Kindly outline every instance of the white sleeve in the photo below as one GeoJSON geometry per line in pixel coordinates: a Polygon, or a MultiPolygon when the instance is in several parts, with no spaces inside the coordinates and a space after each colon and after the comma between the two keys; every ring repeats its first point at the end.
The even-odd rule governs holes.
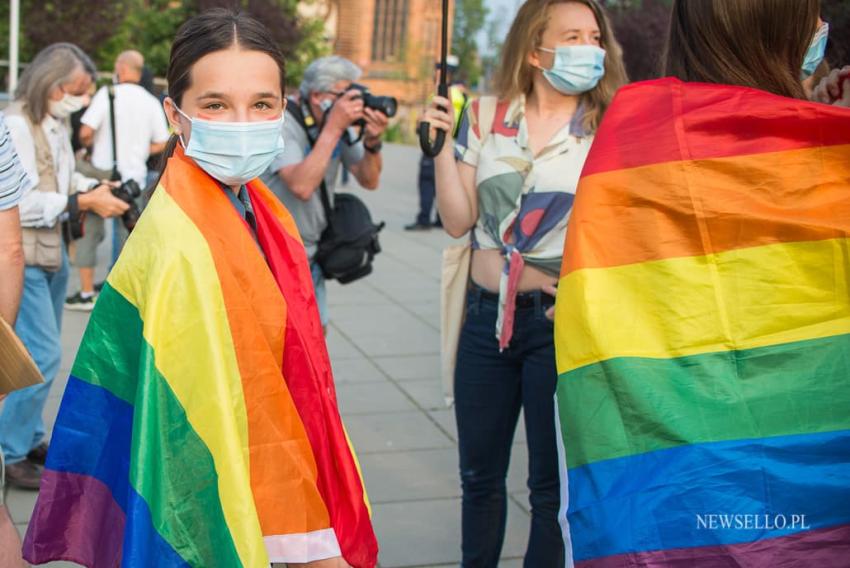
{"type": "Polygon", "coordinates": [[[37,171],[34,143],[25,120],[19,116],[7,116],[6,120],[10,135],[21,163],[29,178],[32,183],[29,189],[24,192],[19,207],[22,227],[52,227],[67,207],[67,196],[56,193],[46,193],[38,191],[40,180],[37,171]]]}
{"type": "Polygon", "coordinates": [[[152,143],[163,143],[167,141],[169,137],[168,127],[166,117],[164,111],[158,101],[154,97],[151,107],[152,135],[152,143]]]}
{"type": "Polygon", "coordinates": [[[108,106],[107,87],[102,87],[94,96],[88,108],[81,118],[81,123],[86,125],[97,131],[103,124],[108,111],[108,106]]]}
{"type": "Polygon", "coordinates": [[[74,193],[84,193],[94,186],[99,185],[99,180],[88,177],[76,171],[72,173],[71,183],[71,187],[74,193]]]}

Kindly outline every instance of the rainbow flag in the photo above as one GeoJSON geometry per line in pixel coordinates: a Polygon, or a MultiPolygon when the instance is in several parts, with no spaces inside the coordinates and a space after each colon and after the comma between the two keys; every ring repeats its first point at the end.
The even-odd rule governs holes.
{"type": "Polygon", "coordinates": [[[582,175],[569,228],[556,308],[557,403],[562,470],[562,525],[566,545],[576,566],[588,568],[850,566],[850,111],[771,95],[758,90],[663,79],[621,89],[600,127],[582,175]]]}
{"type": "Polygon", "coordinates": [[[332,377],[305,252],[293,220],[268,189],[256,180],[247,186],[257,222],[256,241],[220,186],[178,150],[100,295],[80,347],[59,412],[38,501],[24,543],[25,558],[35,564],[64,558],[90,567],[139,566],[268,567],[269,562],[303,562],[342,555],[355,568],[376,566],[377,546],[359,470],[339,416],[332,377]]]}

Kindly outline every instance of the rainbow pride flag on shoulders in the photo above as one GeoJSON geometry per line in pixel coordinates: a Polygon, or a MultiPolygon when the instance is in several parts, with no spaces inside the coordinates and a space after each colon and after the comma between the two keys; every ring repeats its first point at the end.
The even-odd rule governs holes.
{"type": "Polygon", "coordinates": [[[662,80],[631,85],[619,91],[597,134],[582,175],[568,233],[556,308],[557,400],[562,466],[562,526],[570,564],[585,568],[668,567],[850,567],[850,111],[771,95],[754,89],[662,80]]]}
{"type": "Polygon", "coordinates": [[[31,564],[66,559],[91,567],[268,567],[270,562],[305,562],[342,555],[354,568],[373,568],[377,560],[377,547],[361,477],[338,413],[331,369],[320,324],[307,259],[293,220],[268,189],[256,180],[247,186],[257,224],[256,241],[222,189],[179,150],[169,162],[163,179],[107,281],[89,322],[59,411],[40,492],[24,544],[25,557],[31,564]]]}

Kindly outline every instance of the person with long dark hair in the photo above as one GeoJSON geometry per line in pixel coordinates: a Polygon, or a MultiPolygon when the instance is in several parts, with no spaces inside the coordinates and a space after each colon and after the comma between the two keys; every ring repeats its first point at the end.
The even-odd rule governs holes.
{"type": "Polygon", "coordinates": [[[802,81],[820,65],[828,38],[828,23],[821,20],[819,0],[674,0],[662,78],[621,88],[602,122],[582,173],[565,249],[556,307],[557,394],[564,504],[560,517],[568,553],[573,564],[586,567],[799,566],[847,566],[850,555],[850,249],[850,110],[808,101],[802,81]]]}
{"type": "Polygon", "coordinates": [[[294,566],[374,568],[378,551],[363,485],[338,412],[331,370],[304,249],[290,214],[257,178],[281,152],[284,114],[284,59],[266,27],[244,13],[216,8],[191,19],[181,27],[173,44],[168,71],[169,96],[163,105],[174,132],[167,146],[163,172],[149,203],[104,286],[88,326],[61,405],[39,499],[24,543],[25,556],[32,564],[63,558],[89,566],[268,566],[269,562],[294,566]]]}

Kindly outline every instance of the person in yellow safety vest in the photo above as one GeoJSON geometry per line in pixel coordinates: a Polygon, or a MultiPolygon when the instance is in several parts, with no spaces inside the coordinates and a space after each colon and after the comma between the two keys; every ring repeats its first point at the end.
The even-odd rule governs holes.
{"type": "MultiPolygon", "coordinates": [[[[442,226],[437,212],[436,220],[432,221],[432,212],[434,205],[436,192],[435,185],[434,163],[432,158],[422,155],[420,162],[418,185],[420,206],[419,211],[414,222],[403,228],[408,231],[421,231],[442,226]]],[[[452,135],[456,137],[465,111],[469,101],[466,87],[461,81],[454,81],[454,75],[458,68],[459,60],[457,56],[451,54],[447,59],[448,80],[450,85],[449,90],[449,97],[454,109],[455,123],[452,135]]]]}

